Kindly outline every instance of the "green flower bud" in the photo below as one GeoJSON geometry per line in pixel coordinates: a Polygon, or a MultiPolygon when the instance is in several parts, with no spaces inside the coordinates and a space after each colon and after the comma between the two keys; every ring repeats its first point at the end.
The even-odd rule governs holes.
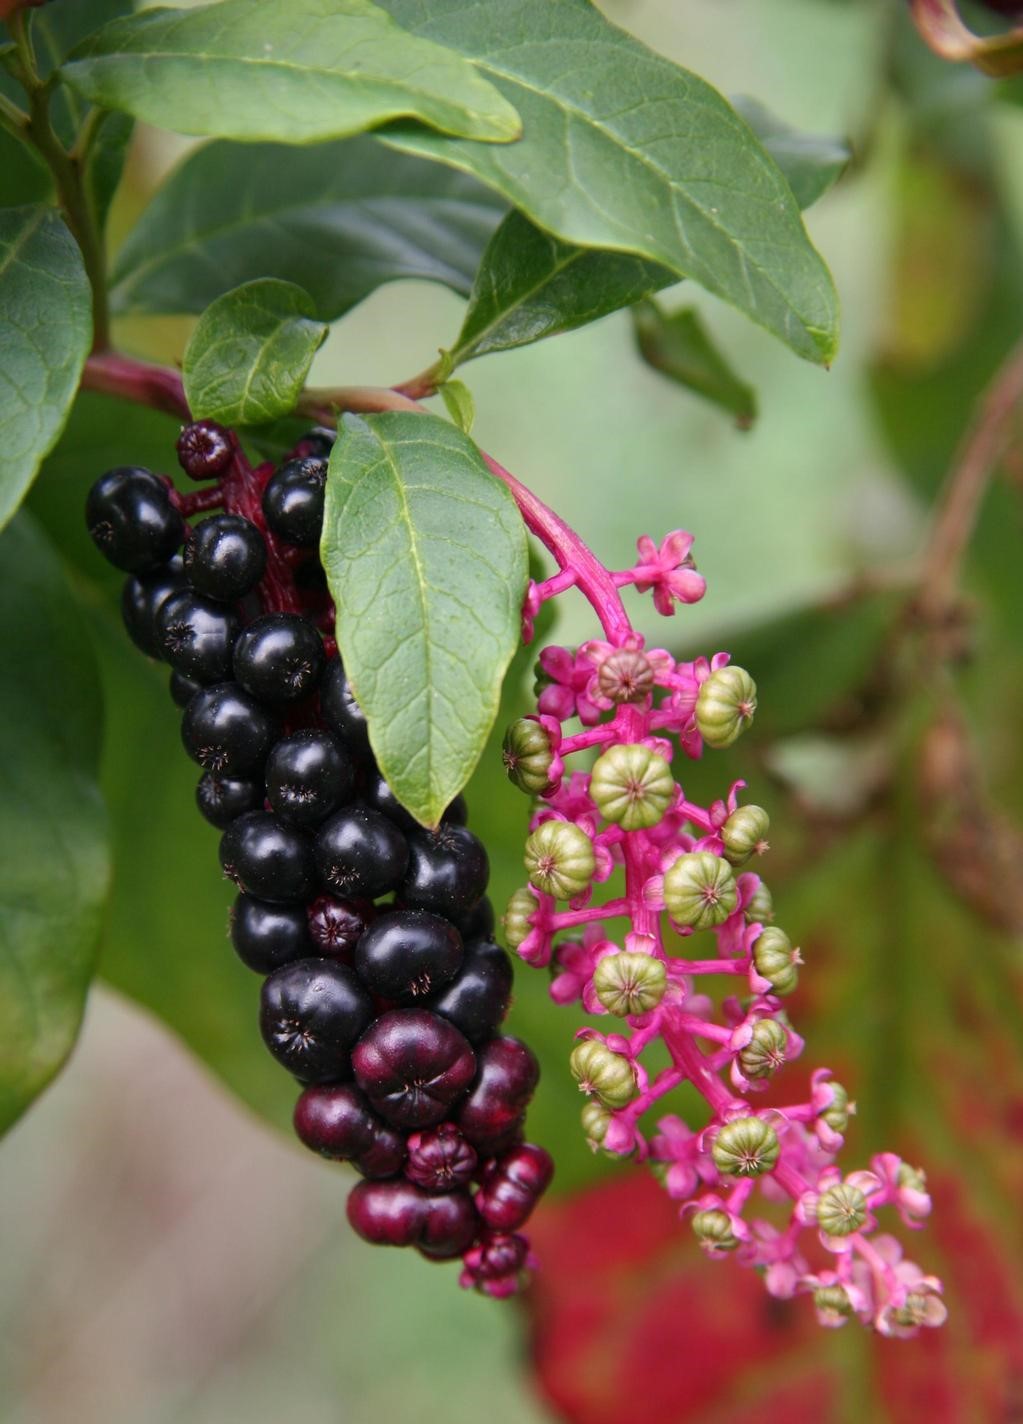
{"type": "Polygon", "coordinates": [[[634,1066],[628,1058],[611,1050],[598,1040],[589,1039],[578,1043],[571,1054],[570,1063],[571,1071],[583,1092],[595,1095],[605,1107],[612,1109],[624,1107],[636,1096],[637,1087],[634,1066]]]}
{"type": "Polygon", "coordinates": [[[754,943],[752,954],[757,973],[771,984],[772,988],[779,994],[787,994],[794,990],[798,982],[797,959],[799,951],[793,949],[789,937],[779,927],[769,926],[763,930],[754,943]]]}
{"type": "Polygon", "coordinates": [[[593,843],[583,830],[572,822],[548,821],[541,824],[526,840],[524,861],[529,879],[535,887],[557,899],[570,899],[582,893],[588,887],[596,867],[593,843]]]}
{"type": "Polygon", "coordinates": [[[840,1284],[826,1287],[820,1287],[814,1291],[813,1298],[816,1309],[826,1317],[848,1317],[852,1312],[851,1302],[844,1288],[840,1284]]]}
{"type": "Polygon", "coordinates": [[[731,869],[725,860],[708,851],[683,853],[664,874],[664,898],[670,917],[679,925],[691,926],[696,930],[712,928],[723,923],[737,906],[737,889],[731,869]]]}
{"type": "Polygon", "coordinates": [[[739,1052],[739,1064],[746,1077],[752,1079],[762,1079],[768,1077],[785,1062],[788,1035],[782,1025],[772,1018],[766,1018],[757,1021],[753,1028],[752,1040],[739,1052]]]}
{"type": "Polygon", "coordinates": [[[523,887],[514,892],[510,898],[502,920],[506,941],[510,948],[517,949],[524,941],[532,929],[530,919],[537,907],[536,900],[527,888],[523,887]]]}
{"type": "Polygon", "coordinates": [[[648,954],[623,951],[603,958],[599,961],[594,974],[594,987],[600,1003],[612,1014],[623,1017],[648,1013],[661,1002],[667,987],[666,967],[663,961],[648,954]]]}
{"type": "Polygon", "coordinates": [[[761,880],[745,910],[744,915],[747,924],[757,922],[763,924],[768,924],[773,920],[774,916],[773,898],[769,889],[761,880]]]}
{"type": "Polygon", "coordinates": [[[695,716],[698,729],[705,742],[712,748],[722,749],[732,745],[753,719],[757,704],[755,683],[745,670],[734,665],[728,665],[712,672],[700,687],[695,708],[695,716]]]}
{"type": "Polygon", "coordinates": [[[638,649],[618,648],[609,655],[600,666],[598,673],[598,688],[601,695],[616,704],[642,702],[654,687],[654,669],[646,655],[638,649]]]}
{"type": "Polygon", "coordinates": [[[823,1232],[830,1236],[839,1237],[849,1235],[859,1230],[867,1219],[868,1209],[866,1197],[859,1188],[848,1183],[838,1183],[821,1194],[817,1206],[817,1221],[823,1232]]]}
{"type": "Polygon", "coordinates": [[[746,863],[754,853],[762,854],[768,847],[766,839],[771,821],[766,811],[755,805],[746,805],[739,808],[731,814],[720,830],[725,856],[731,865],[738,867],[746,863]]]}
{"type": "Polygon", "coordinates": [[[730,1219],[726,1212],[718,1209],[696,1211],[692,1218],[692,1228],[699,1243],[713,1253],[735,1250],[739,1243],[732,1230],[730,1219]]]}
{"type": "Polygon", "coordinates": [[[524,717],[513,722],[508,728],[504,739],[502,757],[508,777],[519,789],[531,795],[538,795],[546,789],[554,756],[549,733],[537,722],[524,717]]]}
{"type": "Polygon", "coordinates": [[[604,819],[631,831],[652,827],[660,821],[671,802],[676,788],[666,759],[641,744],[613,745],[598,758],[593,767],[589,789],[591,797],[604,819]]]}
{"type": "Polygon", "coordinates": [[[648,1163],[648,1171],[660,1185],[666,1186],[668,1173],[671,1165],[669,1162],[654,1160],[648,1163]]]}
{"type": "Polygon", "coordinates": [[[836,1132],[844,1134],[848,1128],[850,1115],[855,1110],[850,1104],[847,1090],[838,1082],[832,1081],[829,1085],[832,1092],[832,1101],[820,1114],[821,1119],[836,1132]]]}
{"type": "Polygon", "coordinates": [[[915,1168],[904,1162],[898,1168],[896,1176],[897,1186],[925,1193],[927,1191],[926,1174],[922,1169],[915,1168]]]}
{"type": "Polygon", "coordinates": [[[582,1109],[581,1120],[584,1133],[589,1141],[592,1150],[596,1151],[599,1145],[604,1141],[612,1116],[609,1110],[599,1102],[594,1099],[586,1103],[582,1109]]]}
{"type": "Polygon", "coordinates": [[[734,1176],[757,1176],[773,1168],[779,1158],[780,1144],[774,1128],[764,1120],[756,1117],[745,1117],[736,1119],[724,1125],[716,1135],[711,1150],[714,1163],[722,1174],[734,1176]]]}

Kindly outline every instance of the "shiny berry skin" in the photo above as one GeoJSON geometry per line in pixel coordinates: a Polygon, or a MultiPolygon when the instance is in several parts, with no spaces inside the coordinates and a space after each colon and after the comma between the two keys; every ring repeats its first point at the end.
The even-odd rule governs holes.
{"type": "Polygon", "coordinates": [[[460,1256],[472,1243],[479,1228],[479,1221],[470,1196],[464,1190],[430,1195],[420,1236],[416,1244],[421,1254],[431,1259],[445,1260],[460,1256]]]}
{"type": "Polygon", "coordinates": [[[186,585],[181,556],[175,555],[167,564],[146,573],[129,577],[122,587],[121,609],[124,626],[135,645],[148,656],[158,659],[161,655],[155,617],[166,599],[186,585]]]}
{"type": "Polygon", "coordinates": [[[497,1298],[513,1295],[521,1288],[523,1273],[529,1263],[529,1249],[527,1240],[519,1235],[485,1231],[480,1240],[465,1252],[464,1269],[460,1277],[461,1286],[473,1285],[482,1292],[497,1298]]]}
{"type": "Polygon", "coordinates": [[[553,1176],[554,1164],[549,1154],[541,1147],[527,1142],[505,1151],[487,1171],[475,1199],[477,1210],[489,1227],[502,1232],[514,1231],[524,1224],[553,1176]]]}
{"type": "Polygon", "coordinates": [[[241,815],[262,809],[263,803],[263,790],[261,782],[249,779],[229,778],[207,771],[199,780],[196,790],[196,803],[200,812],[209,823],[223,831],[241,815]]]}
{"type": "Polygon", "coordinates": [[[441,1123],[438,1127],[411,1134],[407,1141],[406,1177],[428,1192],[448,1191],[468,1184],[476,1172],[478,1159],[475,1151],[452,1123],[441,1123]]]}
{"type": "Polygon", "coordinates": [[[306,837],[270,813],[256,810],[240,817],[225,831],[220,843],[220,861],[226,875],[245,892],[272,902],[290,903],[307,900],[313,888],[311,859],[306,837]]]}
{"type": "Polygon", "coordinates": [[[363,1175],[372,1178],[393,1176],[401,1170],[405,1158],[406,1146],[403,1134],[384,1124],[372,1111],[363,1094],[353,1084],[314,1084],[304,1090],[296,1105],[293,1122],[297,1136],[309,1148],[327,1158],[352,1161],[363,1175]]]}
{"type": "Polygon", "coordinates": [[[211,420],[199,420],[183,427],[176,444],[179,463],[186,474],[197,481],[215,478],[225,471],[232,457],[233,449],[230,435],[223,427],[211,420]]]}
{"type": "Polygon", "coordinates": [[[255,972],[268,975],[285,964],[312,956],[315,950],[309,937],[304,906],[273,904],[243,893],[236,898],[230,912],[230,934],[233,947],[244,964],[255,972]]]}
{"type": "Polygon", "coordinates": [[[352,1047],[373,1016],[373,1003],[353,972],[344,966],[328,960],[311,958],[294,961],[276,970],[265,980],[261,995],[260,1028],[265,1043],[276,1060],[303,1082],[328,1082],[350,1076],[350,1055],[352,1047]]]}
{"type": "Polygon", "coordinates": [[[484,1156],[493,1155],[513,1145],[521,1129],[523,1115],[539,1079],[539,1064],[530,1049],[519,1040],[511,1037],[499,1037],[492,1040],[478,1052],[479,1073],[471,1092],[453,1115],[453,1120],[473,1146],[484,1156]]]}
{"type": "Polygon", "coordinates": [[[204,684],[227,681],[231,679],[233,649],[240,625],[237,614],[231,609],[206,598],[187,588],[169,596],[161,605],[156,615],[157,639],[161,656],[177,671],[204,684]]]}
{"type": "Polygon", "coordinates": [[[452,1022],[474,1046],[493,1036],[506,1015],[511,996],[513,973],[509,956],[500,946],[488,939],[466,944],[461,970],[449,984],[427,1002],[425,1006],[452,1022]]]}
{"type": "Polygon", "coordinates": [[[172,699],[178,707],[184,709],[203,685],[195,679],[188,678],[176,671],[172,671],[169,681],[169,691],[172,699]]]}
{"type": "Polygon", "coordinates": [[[393,1010],[381,1015],[367,1030],[353,1051],[352,1062],[357,1082],[377,1112],[388,1121],[400,1127],[424,1127],[439,1122],[472,1081],[476,1070],[476,1058],[466,1039],[448,1022],[423,1009],[393,1010]]]}
{"type": "Polygon", "coordinates": [[[325,659],[321,637],[309,621],[297,614],[271,613],[257,618],[242,631],[234,648],[234,675],[241,684],[256,697],[271,703],[283,703],[299,700],[314,691],[321,674],[325,659]]]}
{"type": "Polygon", "coordinates": [[[447,984],[457,972],[463,960],[462,940],[457,930],[446,920],[424,911],[400,910],[381,914],[365,932],[356,946],[354,962],[356,970],[370,991],[384,999],[400,1002],[415,1002],[447,984]]]}
{"type": "Polygon", "coordinates": [[[462,916],[456,917],[454,921],[462,934],[464,942],[489,939],[493,938],[496,922],[494,907],[489,898],[484,896],[473,909],[462,916]]]}
{"type": "Polygon", "coordinates": [[[218,513],[203,519],[195,525],[183,551],[183,563],[190,583],[200,593],[222,602],[234,602],[249,593],[262,578],[266,560],[266,546],[258,529],[248,520],[234,514],[218,513]]]}
{"type": "Polygon", "coordinates": [[[296,447],[292,454],[292,458],[301,458],[312,457],[327,460],[337,439],[336,432],[327,427],[318,426],[305,433],[298,442],[296,447]]]}
{"type": "MultiPolygon", "coordinates": [[[[406,831],[418,831],[422,829],[421,825],[398,800],[390,786],[382,775],[377,770],[369,777],[364,796],[365,801],[384,814],[397,825],[406,831]]],[[[466,819],[466,809],[464,799],[458,795],[441,817],[442,822],[463,825],[466,819]]]]}
{"type": "Polygon", "coordinates": [[[309,906],[307,911],[309,932],[319,954],[324,957],[337,959],[346,964],[352,964],[356,944],[375,913],[371,902],[339,900],[329,896],[320,896],[309,906]]]}
{"type": "Polygon", "coordinates": [[[485,893],[489,876],[489,862],[482,843],[465,827],[442,824],[435,832],[419,831],[408,836],[409,863],[407,872],[398,890],[399,899],[405,904],[455,918],[471,911],[485,893]]]}
{"type": "Polygon", "coordinates": [[[348,740],[356,751],[367,750],[369,745],[366,719],[352,692],[342,665],[338,659],[333,659],[327,664],[319,689],[321,710],[326,723],[337,735],[348,740]]]}
{"type": "Polygon", "coordinates": [[[430,1197],[412,1183],[400,1179],[391,1181],[357,1183],[348,1196],[346,1207],[349,1223],[358,1235],[373,1245],[410,1246],[416,1244],[423,1229],[430,1197]]]}
{"type": "Polygon", "coordinates": [[[86,522],[90,535],[101,554],[116,567],[132,573],[144,573],[166,563],[180,546],[185,536],[184,520],[171,503],[167,486],[148,470],[138,467],[118,467],[106,473],[92,486],[86,500],[86,522]]]}
{"type": "MultiPolygon", "coordinates": [[[[248,775],[261,767],[273,742],[276,726],[273,717],[237,683],[224,682],[204,687],[190,700],[183,716],[181,734],[185,750],[198,764],[220,776],[237,777],[248,775]]],[[[262,806],[263,798],[261,794],[258,805],[262,806]]]]}
{"type": "Polygon", "coordinates": [[[350,798],[355,784],[356,771],[355,764],[346,748],[327,731],[307,728],[277,742],[270,754],[266,769],[267,799],[278,814],[297,825],[316,826],[342,803],[350,798]]]}
{"type": "Polygon", "coordinates": [[[395,888],[400,882],[408,862],[408,846],[403,833],[379,812],[360,805],[354,805],[338,811],[325,822],[316,836],[314,850],[317,869],[324,886],[339,897],[373,899],[395,888]]]}
{"type": "Polygon", "coordinates": [[[316,547],[319,543],[323,523],[324,493],[327,465],[326,460],[307,457],[288,461],[270,479],[263,494],[262,505],[268,527],[285,542],[305,547],[316,547]]]}

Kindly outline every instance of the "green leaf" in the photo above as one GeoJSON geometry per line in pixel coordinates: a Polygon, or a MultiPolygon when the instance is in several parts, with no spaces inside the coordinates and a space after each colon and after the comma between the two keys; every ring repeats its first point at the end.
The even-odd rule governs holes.
{"type": "Polygon", "coordinates": [[[459,380],[447,380],[439,386],[438,391],[452,420],[466,435],[470,435],[475,419],[475,401],[469,388],[459,380]]]}
{"type": "Polygon", "coordinates": [[[377,763],[401,802],[424,824],[434,824],[476,766],[497,712],[503,676],[519,640],[519,622],[527,575],[526,533],[509,491],[490,474],[473,442],[440,417],[387,412],[367,419],[345,416],[330,462],[321,556],[337,611],[337,641],[356,696],[366,715],[377,763]]]}
{"type": "Polygon", "coordinates": [[[801,209],[809,208],[835,184],[851,160],[852,154],[848,143],[839,138],[802,133],[779,120],[759,101],[746,97],[733,98],[733,105],[754,131],[762,144],[781,169],[801,209]]]}
{"type": "MultiPolygon", "coordinates": [[[[38,69],[42,78],[49,78],[75,48],[103,26],[118,18],[132,13],[132,0],[59,0],[31,13],[31,31],[38,69]]],[[[51,99],[50,116],[58,137],[67,147],[72,144],[88,108],[79,96],[65,85],[57,85],[51,99]]]]}
{"type": "Polygon", "coordinates": [[[52,176],[32,149],[4,129],[0,129],[0,207],[14,207],[48,200],[52,195],[53,189],[52,176]]]}
{"type": "Polygon", "coordinates": [[[402,126],[389,130],[385,141],[466,170],[498,190],[535,223],[565,242],[635,254],[697,281],[788,343],[799,355],[818,362],[831,361],[837,344],[837,301],[828,271],[808,240],[791,191],[777,167],[726,101],[701,79],[658,56],[604,20],[595,8],[578,0],[522,0],[512,8],[479,5],[470,0],[384,0],[388,13],[413,32],[451,46],[473,59],[515,104],[525,124],[521,141],[501,149],[445,140],[402,126]]]}
{"type": "Polygon", "coordinates": [[[521,127],[513,107],[468,63],[444,47],[403,32],[372,0],[224,0],[188,9],[156,8],[113,22],[79,46],[63,69],[64,81],[87,99],[106,108],[122,109],[154,125],[189,134],[306,143],[353,134],[403,116],[471,140],[506,141],[516,137],[521,127]]]}
{"type": "Polygon", "coordinates": [[[314,305],[308,294],[293,284],[273,279],[253,280],[216,300],[199,320],[184,352],[183,375],[186,397],[195,418],[211,418],[228,425],[257,425],[287,414],[294,407],[315,354],[327,334],[328,327],[314,319],[314,305]]]}
{"type": "Polygon", "coordinates": [[[4,866],[0,899],[0,1132],[10,1126],[55,1075],[74,1045],[92,972],[109,871],[103,810],[96,782],[101,714],[98,680],[87,634],[55,554],[33,524],[23,517],[5,531],[0,542],[0,658],[7,673],[0,681],[0,724],[6,729],[0,761],[0,862],[4,866]]]}
{"type": "Polygon", "coordinates": [[[111,204],[122,177],[129,143],[134,131],[134,121],[129,115],[109,111],[100,120],[84,169],[84,186],[98,229],[102,232],[105,227],[111,204]]]}
{"type": "Polygon", "coordinates": [[[691,307],[669,314],[652,301],[645,301],[634,307],[634,322],[637,345],[644,360],[661,373],[732,414],[740,428],[748,429],[756,417],[756,398],[753,389],[737,376],[714,344],[699,313],[691,307]]]}
{"type": "Polygon", "coordinates": [[[10,519],[36,474],[40,461],[58,438],[73,399],[92,338],[91,295],[80,251],[57,212],[43,205],[0,210],[0,350],[4,354],[0,371],[0,443],[4,452],[0,474],[0,528],[10,519]]]}
{"type": "Polygon", "coordinates": [[[260,276],[296,281],[314,297],[317,314],[327,320],[338,318],[383,283],[401,278],[420,278],[442,283],[467,296],[484,249],[506,206],[499,197],[467,175],[383,148],[371,138],[360,137],[304,148],[273,144],[210,143],[189,157],[158,192],[121,249],[114,276],[113,302],[119,311],[198,312],[228,289],[260,276]]]}

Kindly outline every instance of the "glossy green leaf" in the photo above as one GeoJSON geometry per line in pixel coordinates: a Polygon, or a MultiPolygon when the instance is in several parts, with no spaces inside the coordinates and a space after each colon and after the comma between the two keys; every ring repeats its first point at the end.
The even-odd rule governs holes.
{"type": "Polygon", "coordinates": [[[406,29],[464,52],[512,99],[525,124],[520,142],[500,148],[445,141],[404,126],[388,131],[386,141],[468,171],[498,190],[538,225],[568,243],[635,254],[689,277],[739,308],[809,360],[829,362],[837,345],[837,303],[829,273],[807,238],[791,191],[776,166],[727,102],[701,79],[649,51],[579,0],[523,0],[512,8],[483,6],[468,0],[385,0],[385,7],[406,29]]]}
{"type": "Polygon", "coordinates": [[[80,252],[58,212],[43,205],[0,210],[0,441],[5,456],[0,471],[0,528],[11,517],[36,473],[41,460],[56,440],[66,419],[92,339],[91,295],[80,252]]]}
{"type": "Polygon", "coordinates": [[[475,445],[459,431],[439,417],[389,413],[363,419],[346,415],[330,461],[321,556],[337,611],[337,640],[357,698],[366,715],[378,764],[400,800],[423,824],[434,824],[471,775],[496,716],[503,676],[519,640],[519,621],[527,574],[525,530],[510,493],[487,469],[475,445]]]}
{"type": "Polygon", "coordinates": [[[439,389],[439,393],[452,420],[466,435],[470,434],[475,420],[475,401],[469,388],[460,380],[449,380],[442,383],[439,389]]]}
{"type": "Polygon", "coordinates": [[[0,1132],[10,1126],[56,1074],[75,1042],[92,973],[109,871],[105,819],[96,781],[102,705],[91,645],[57,557],[35,525],[23,516],[0,539],[0,658],[6,674],[0,681],[0,724],[5,730],[0,761],[0,1010],[0,1132]]]}
{"type": "Polygon", "coordinates": [[[86,191],[98,228],[102,231],[105,227],[111,204],[122,177],[129,144],[134,131],[134,120],[127,114],[109,111],[101,119],[85,165],[84,180],[86,191]]]}
{"type": "Polygon", "coordinates": [[[750,428],[756,416],[756,398],[753,389],[736,375],[713,341],[698,311],[689,307],[670,314],[651,301],[645,301],[634,308],[634,323],[637,345],[644,360],[667,377],[722,408],[734,416],[740,428],[750,428]]]}
{"type": "Polygon", "coordinates": [[[754,131],[763,146],[781,169],[801,209],[809,208],[835,184],[851,160],[851,149],[844,140],[833,137],[802,133],[778,119],[762,103],[747,97],[733,99],[733,105],[754,131]]]}
{"type": "Polygon", "coordinates": [[[369,0],[222,0],[218,3],[185,9],[155,8],[109,24],[77,48],[62,72],[67,83],[85,98],[103,107],[124,110],[150,123],[180,132],[240,139],[307,143],[356,133],[397,118],[411,118],[444,132],[475,140],[506,141],[517,136],[520,126],[515,110],[471,64],[444,47],[405,33],[369,0]]]}
{"type": "Polygon", "coordinates": [[[294,407],[315,354],[327,334],[328,326],[314,319],[314,304],[307,293],[293,284],[273,279],[253,280],[216,300],[199,320],[184,352],[183,375],[186,398],[195,418],[211,418],[228,425],[258,425],[284,415],[294,407]]]}
{"type": "Polygon", "coordinates": [[[484,248],[506,208],[502,199],[464,173],[385,149],[370,138],[358,137],[310,147],[213,142],[191,155],[158,192],[124,243],[115,268],[113,298],[116,309],[149,312],[199,312],[226,290],[265,275],[297,282],[313,296],[318,316],[333,321],[383,283],[401,278],[420,278],[442,283],[467,296],[484,248]]]}
{"type": "MultiPolygon", "coordinates": [[[[107,23],[132,13],[132,0],[59,0],[31,12],[30,19],[32,40],[39,72],[43,78],[48,78],[77,46],[107,23]]],[[[51,120],[58,136],[67,147],[72,144],[89,106],[81,96],[65,85],[58,85],[53,91],[50,107],[51,120]]]]}

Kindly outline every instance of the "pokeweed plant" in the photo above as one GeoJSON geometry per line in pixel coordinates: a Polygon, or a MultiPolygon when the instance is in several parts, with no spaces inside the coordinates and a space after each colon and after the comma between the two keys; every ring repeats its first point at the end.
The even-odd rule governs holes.
{"type": "Polygon", "coordinates": [[[348,1217],[365,1238],[462,1261],[461,1283],[501,1297],[523,1285],[531,1260],[523,1228],[554,1167],[521,1133],[539,1065],[526,1044],[502,1034],[511,962],[494,941],[485,849],[468,828],[461,793],[485,748],[512,656],[546,602],[577,588],[598,620],[584,645],[540,652],[538,711],[509,728],[504,757],[511,780],[539,800],[524,849],[528,881],[504,914],[505,939],[531,965],[554,964],[553,997],[616,1019],[616,1032],[581,1031],[569,1067],[585,1094],[584,1133],[607,1153],[650,1161],[709,1255],[737,1254],[780,1296],[808,1291],[826,1325],[855,1316],[891,1335],[942,1322],[941,1286],[873,1228],[882,1206],[918,1226],[930,1207],[922,1173],[888,1152],[845,1174],[834,1160],[853,1104],[824,1069],[804,1100],[758,1108],[756,1095],[802,1046],[782,1007],[801,961],[750,861],[767,848],[768,816],[733,788],[707,807],[688,799],[672,759],[731,744],[754,718],[756,670],[649,649],[626,615],[620,590],[651,591],[661,614],[703,595],[688,533],[641,539],[635,566],[612,573],[540,498],[471,441],[473,396],[455,372],[468,363],[632,308],[641,355],[746,425],[755,417],[754,398],[693,310],[664,308],[654,294],[687,279],[732,305],[808,362],[829,365],[838,345],[836,292],[799,216],[837,178],[848,156],[841,142],[795,134],[757,106],[733,107],[709,85],[616,29],[588,0],[236,0],[134,13],[129,0],[55,0],[44,6],[6,3],[0,84],[3,514],[5,599],[23,611],[1,633],[20,674],[3,701],[23,732],[0,807],[8,920],[0,1122],[13,1123],[59,1069],[74,1042],[110,890],[108,842],[96,784],[100,709],[85,617],[42,530],[18,509],[79,401],[93,392],[177,417],[177,460],[192,489],[142,465],[125,429],[109,428],[84,511],[93,544],[123,575],[122,620],[143,654],[169,664],[185,749],[201,769],[198,809],[221,832],[220,863],[239,889],[230,934],[240,959],[263,978],[259,1024],[269,1051],[300,1083],[294,1126],[307,1146],[359,1169],[348,1217]],[[307,388],[307,375],[330,326],[382,283],[410,275],[442,283],[468,299],[462,328],[431,366],[391,387],[307,388]],[[108,266],[104,232],[135,120],[203,139],[154,196],[108,266]],[[197,315],[180,371],[136,360],[113,345],[119,319],[137,313],[197,315]],[[661,1100],[688,1083],[707,1109],[691,1124],[661,1100]],[[550,576],[528,580],[527,531],[555,563],[550,576]],[[58,821],[64,850],[57,889],[46,841],[58,821]],[[717,1002],[704,988],[721,974],[740,992],[717,1002]],[[670,1065],[651,1073],[642,1055],[659,1042],[670,1065]],[[439,395],[450,420],[421,406],[439,395]]]}

